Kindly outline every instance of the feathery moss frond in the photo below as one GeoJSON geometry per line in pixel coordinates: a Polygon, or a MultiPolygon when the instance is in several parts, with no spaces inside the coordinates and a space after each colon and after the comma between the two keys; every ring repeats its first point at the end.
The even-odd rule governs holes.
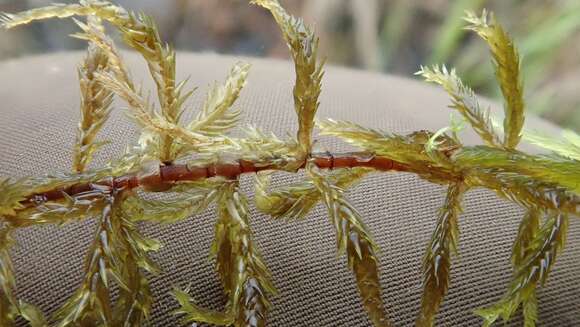
{"type": "Polygon", "coordinates": [[[128,70],[123,61],[113,40],[106,34],[104,30],[99,27],[92,24],[86,24],[79,20],[73,19],[82,32],[76,33],[71,35],[72,37],[86,41],[93,46],[98,47],[103,54],[107,57],[107,69],[119,80],[130,86],[131,89],[135,89],[128,70]]]}
{"type": "Polygon", "coordinates": [[[416,74],[420,75],[428,82],[432,82],[442,86],[451,98],[452,102],[451,107],[459,112],[469,123],[475,131],[487,145],[495,147],[501,146],[501,142],[497,133],[494,128],[490,118],[489,109],[482,109],[476,95],[469,87],[465,86],[456,74],[455,69],[449,70],[444,66],[433,66],[432,68],[422,67],[416,74]]]}
{"type": "Polygon", "coordinates": [[[561,138],[556,138],[547,136],[537,133],[528,132],[524,134],[523,138],[531,143],[553,152],[558,155],[580,162],[580,135],[570,130],[566,130],[561,133],[561,138]]]}
{"type": "Polygon", "coordinates": [[[295,140],[291,139],[281,139],[272,133],[267,133],[257,128],[251,126],[242,129],[246,137],[242,138],[235,138],[226,136],[221,138],[214,138],[212,143],[205,146],[194,149],[195,151],[207,156],[214,156],[218,154],[223,157],[235,157],[242,160],[254,162],[257,166],[265,165],[274,169],[278,169],[292,172],[297,170],[302,162],[297,156],[297,144],[295,140]]]}
{"type": "Polygon", "coordinates": [[[509,152],[483,146],[476,146],[474,147],[465,147],[458,151],[454,155],[454,161],[457,166],[466,169],[475,169],[479,170],[484,169],[488,171],[514,173],[531,177],[538,182],[543,182],[558,185],[566,188],[572,192],[580,194],[580,166],[577,161],[560,157],[538,156],[534,156],[515,151],[509,152]]]}
{"type": "Polygon", "coordinates": [[[487,12],[484,10],[480,18],[473,13],[469,11],[464,19],[470,24],[467,28],[474,31],[487,42],[495,63],[496,77],[505,100],[504,113],[505,111],[504,128],[504,146],[510,149],[515,148],[521,139],[521,134],[524,123],[524,106],[523,88],[520,73],[520,61],[518,52],[511,39],[501,25],[496,22],[492,13],[489,19],[487,12]]]}
{"type": "Polygon", "coordinates": [[[217,208],[219,217],[215,230],[215,238],[212,247],[212,254],[216,256],[217,270],[221,278],[228,300],[225,313],[220,313],[198,308],[194,305],[185,292],[177,290],[174,294],[182,306],[175,314],[184,314],[183,323],[202,322],[226,326],[232,325],[237,327],[248,326],[265,326],[267,314],[270,304],[268,296],[276,292],[269,280],[270,274],[252,240],[252,235],[249,225],[249,213],[246,199],[239,191],[237,182],[233,183],[226,183],[221,191],[217,208]]]}
{"type": "Polygon", "coordinates": [[[25,180],[17,180],[5,178],[0,177],[0,220],[4,216],[13,216],[17,214],[15,210],[24,208],[20,203],[20,201],[24,200],[28,190],[24,184],[25,180]]]}
{"type": "Polygon", "coordinates": [[[527,314],[526,323],[533,325],[534,317],[537,313],[535,302],[535,290],[538,284],[543,284],[546,280],[555,261],[558,254],[560,253],[564,246],[567,233],[568,221],[568,215],[561,213],[550,213],[547,220],[544,224],[541,229],[528,246],[528,252],[525,258],[521,262],[509,287],[508,291],[500,301],[490,307],[476,310],[476,314],[480,316],[484,319],[484,326],[490,326],[500,317],[507,322],[520,305],[524,302],[528,307],[523,314],[527,314]]]}
{"type": "Polygon", "coordinates": [[[33,327],[44,327],[48,325],[42,312],[36,307],[30,304],[18,300],[15,293],[16,285],[13,266],[9,251],[15,242],[11,235],[14,230],[10,227],[5,227],[0,230],[0,326],[15,326],[17,317],[21,317],[29,323],[33,327]]]}
{"type": "Polygon", "coordinates": [[[93,15],[117,25],[123,24],[129,17],[128,13],[123,8],[113,5],[110,1],[96,0],[80,0],[78,4],[55,4],[48,6],[33,9],[16,14],[11,14],[3,13],[0,20],[3,28],[13,28],[21,25],[25,25],[37,21],[56,18],[62,19],[74,16],[84,16],[93,15]]]}
{"type": "MultiPolygon", "coordinates": [[[[175,52],[170,46],[163,43],[153,19],[148,16],[129,13],[123,8],[106,1],[94,0],[85,0],[78,4],[49,6],[44,8],[30,10],[16,15],[4,14],[1,20],[4,28],[11,28],[38,20],[43,20],[53,18],[66,18],[74,16],[87,16],[92,15],[109,22],[119,29],[126,44],[141,54],[145,59],[157,88],[158,97],[161,108],[159,114],[167,124],[178,124],[182,110],[181,105],[186,101],[180,93],[184,84],[176,84],[175,73],[175,52]]],[[[174,160],[174,138],[172,134],[166,133],[159,138],[160,160],[164,162],[170,162],[174,160]]],[[[126,84],[127,80],[121,80],[120,84],[126,84]]],[[[189,97],[186,93],[185,98],[189,97]]]]}
{"type": "Polygon", "coordinates": [[[510,172],[496,171],[493,169],[482,169],[472,168],[466,179],[466,184],[475,187],[484,187],[494,191],[497,194],[525,208],[535,206],[539,206],[546,209],[559,211],[573,215],[578,215],[580,212],[580,195],[562,186],[555,184],[538,181],[531,177],[517,173],[510,172]]]}
{"type": "Polygon", "coordinates": [[[325,203],[337,234],[338,253],[345,252],[370,320],[377,326],[390,326],[381,297],[375,246],[358,213],[344,196],[344,189],[368,174],[373,168],[352,168],[361,164],[381,170],[397,170],[413,173],[431,182],[449,186],[446,201],[440,212],[423,264],[423,297],[416,325],[430,327],[448,289],[451,256],[457,252],[458,221],[463,193],[470,187],[485,187],[529,210],[520,225],[511,258],[515,272],[507,293],[495,306],[477,311],[488,326],[500,317],[506,320],[522,305],[525,326],[534,327],[538,318],[537,284],[545,281],[566,237],[568,215],[578,215],[580,208],[580,137],[568,131],[562,141],[533,136],[529,140],[554,152],[550,155],[529,155],[516,150],[524,121],[524,105],[518,53],[505,30],[484,12],[480,18],[468,13],[469,27],[488,42],[496,67],[496,76],[505,99],[504,140],[500,140],[488,111],[481,108],[473,91],[464,85],[453,70],[436,66],[418,71],[427,81],[439,84],[452,96],[452,106],[471,124],[487,146],[463,147],[453,124],[450,137],[444,128],[436,133],[418,131],[408,135],[397,135],[362,127],[352,123],[329,120],[318,123],[324,135],[335,136],[361,148],[362,152],[343,154],[327,161],[312,153],[314,118],[319,105],[324,62],[317,59],[318,39],[304,22],[288,14],[277,0],[250,1],[269,10],[280,27],[295,64],[294,104],[299,124],[297,138],[283,139],[255,128],[247,128],[245,137],[231,137],[226,134],[237,123],[240,112],[231,108],[245,84],[249,66],[241,64],[234,66],[223,85],[213,85],[199,114],[189,123],[180,122],[192,91],[185,91],[187,81],[177,82],[175,50],[163,42],[153,19],[143,14],[135,14],[104,0],[80,0],[79,4],[55,5],[0,17],[0,23],[5,29],[49,18],[88,16],[89,24],[74,20],[82,31],[72,36],[90,42],[89,54],[79,72],[82,93],[81,120],[73,164],[75,172],[18,180],[0,179],[0,232],[0,325],[11,325],[20,317],[30,321],[33,327],[47,325],[40,310],[15,298],[14,279],[9,253],[11,229],[88,218],[97,219],[97,233],[89,250],[83,283],[56,314],[60,326],[97,325],[131,326],[147,324],[153,300],[147,274],[157,274],[158,268],[147,255],[161,246],[140,234],[136,224],[142,221],[172,223],[200,212],[216,199],[218,217],[212,251],[228,300],[224,313],[196,307],[186,291],[174,291],[184,323],[198,322],[239,326],[265,326],[270,296],[276,292],[269,281],[270,275],[253,242],[247,202],[239,190],[240,174],[260,172],[256,184],[256,207],[275,218],[303,218],[319,200],[325,203]],[[138,142],[122,158],[99,169],[86,170],[93,152],[97,149],[96,135],[109,114],[112,93],[129,103],[129,112],[143,130],[138,142]],[[99,21],[107,21],[119,30],[124,41],[144,58],[157,89],[157,100],[151,102],[133,82],[112,40],[106,34],[99,21]],[[304,167],[311,179],[270,191],[269,174],[275,171],[296,172],[304,167]],[[164,193],[164,200],[151,200],[135,190],[164,193]],[[113,303],[111,283],[119,286],[118,300],[113,303]],[[540,215],[546,213],[549,217],[540,229],[540,215]],[[324,176],[315,165],[333,170],[324,176]]]}
{"type": "MultiPolygon", "coordinates": [[[[268,189],[270,182],[270,174],[266,173],[261,173],[257,175],[255,186],[255,199],[256,207],[262,212],[276,218],[284,218],[290,220],[304,218],[310,211],[321,199],[321,195],[319,191],[312,181],[306,181],[283,187],[273,191],[269,192],[268,189]]],[[[354,169],[341,169],[330,174],[327,178],[340,188],[345,188],[351,186],[356,183],[372,170],[365,168],[356,168],[354,169]]]]}
{"type": "Polygon", "coordinates": [[[8,228],[3,228],[0,232],[0,325],[5,326],[14,326],[16,317],[19,315],[19,307],[15,292],[15,282],[14,271],[9,251],[14,242],[11,236],[12,229],[8,228]]]}
{"type": "Polygon", "coordinates": [[[405,136],[383,132],[378,130],[363,127],[353,123],[342,121],[336,121],[332,119],[316,122],[321,131],[320,134],[338,137],[349,143],[373,154],[391,159],[407,166],[407,170],[416,173],[422,178],[434,183],[443,184],[448,184],[450,180],[456,180],[458,176],[453,171],[449,169],[447,164],[442,165],[433,159],[433,153],[427,154],[426,145],[430,140],[438,144],[438,150],[442,152],[441,155],[446,156],[449,152],[457,149],[460,145],[455,142],[452,138],[444,134],[440,134],[438,138],[432,139],[433,133],[426,131],[418,131],[405,136]]]}
{"type": "Polygon", "coordinates": [[[338,121],[331,119],[327,119],[316,123],[321,130],[319,134],[338,137],[353,145],[381,156],[384,156],[403,163],[424,162],[430,162],[431,160],[425,152],[425,145],[432,135],[430,132],[422,131],[409,136],[404,136],[388,133],[373,129],[363,127],[354,123],[343,121],[338,121]]]}
{"type": "Polygon", "coordinates": [[[217,197],[219,188],[219,184],[212,181],[204,181],[202,182],[181,184],[171,189],[171,191],[177,193],[176,196],[163,200],[154,200],[144,198],[137,194],[133,194],[122,203],[124,211],[131,213],[131,221],[149,221],[163,223],[172,223],[186,219],[205,210],[217,197]]]}
{"type": "Polygon", "coordinates": [[[444,205],[440,211],[437,223],[426,252],[423,262],[423,293],[421,305],[421,310],[416,321],[418,326],[433,326],[435,316],[448,290],[451,264],[451,256],[457,253],[457,249],[459,234],[458,218],[462,211],[461,205],[463,196],[466,190],[466,186],[460,183],[449,185],[444,205]]]}
{"type": "Polygon", "coordinates": [[[126,326],[134,325],[146,320],[152,303],[152,299],[147,281],[139,270],[141,268],[153,273],[157,272],[156,266],[147,256],[146,252],[158,249],[159,245],[154,241],[146,239],[140,235],[121,209],[122,195],[108,194],[103,194],[103,205],[96,234],[87,257],[85,275],[82,283],[74,294],[55,314],[55,319],[59,321],[58,326],[74,326],[78,324],[93,323],[98,322],[105,325],[113,325],[117,323],[126,326]],[[120,288],[119,300],[113,305],[109,287],[111,278],[120,288]]]}
{"type": "Polygon", "coordinates": [[[156,251],[160,248],[160,244],[155,240],[144,237],[140,233],[132,220],[133,218],[130,214],[122,209],[122,205],[120,202],[116,207],[117,218],[114,227],[115,238],[119,248],[117,258],[122,258],[123,262],[118,273],[124,282],[125,287],[120,287],[119,294],[119,298],[114,308],[114,320],[117,325],[122,326],[141,326],[147,323],[150,315],[151,308],[153,304],[153,298],[148,280],[143,271],[153,274],[158,274],[160,269],[151,259],[147,252],[156,251]]]}
{"type": "Polygon", "coordinates": [[[98,73],[97,78],[101,83],[128,103],[132,113],[132,117],[143,127],[151,130],[163,135],[172,135],[184,141],[190,146],[197,146],[210,140],[202,134],[195,133],[168,121],[154,112],[149,102],[127,84],[117,79],[110,73],[98,73]]]}
{"type": "MultiPolygon", "coordinates": [[[[108,70],[108,56],[98,47],[92,44],[89,47],[87,56],[84,61],[82,66],[78,69],[81,93],[81,119],[78,128],[77,139],[73,152],[73,170],[77,172],[83,172],[92,159],[92,155],[103,143],[94,141],[97,135],[110,115],[112,99],[112,92],[104,88],[96,79],[94,75],[95,72],[108,70]]],[[[99,24],[93,19],[89,19],[89,26],[93,29],[99,29],[99,24]]]]}
{"type": "Polygon", "coordinates": [[[307,155],[310,151],[312,146],[312,133],[314,126],[314,118],[319,105],[319,97],[321,90],[321,83],[323,75],[323,70],[324,62],[319,61],[317,57],[318,51],[318,39],[309,27],[304,23],[302,19],[298,19],[288,14],[284,8],[279,4],[278,0],[253,0],[251,2],[269,10],[278,24],[282,31],[283,36],[289,47],[295,66],[296,79],[294,89],[294,101],[299,127],[297,135],[298,142],[303,156],[307,155]]]}
{"type": "Polygon", "coordinates": [[[222,85],[214,84],[208,93],[202,109],[196,118],[186,127],[191,131],[210,136],[222,135],[226,131],[235,126],[239,118],[240,112],[236,110],[228,111],[237,99],[242,89],[245,85],[250,66],[249,64],[237,63],[231,70],[224,84],[222,85]]]}
{"type": "MultiPolygon", "coordinates": [[[[530,246],[540,230],[540,226],[541,212],[536,208],[529,208],[520,223],[517,236],[512,249],[511,261],[515,272],[519,271],[524,260],[529,254],[530,250],[530,246]]],[[[537,320],[537,302],[536,291],[533,290],[527,299],[523,300],[523,305],[524,327],[534,327],[537,320]]]]}
{"type": "Polygon", "coordinates": [[[529,208],[520,223],[517,236],[512,249],[511,261],[514,268],[519,267],[528,254],[530,245],[540,229],[541,212],[536,208],[529,208]]]}
{"type": "Polygon", "coordinates": [[[99,322],[105,325],[111,325],[113,321],[113,317],[111,301],[111,297],[109,293],[109,277],[117,281],[122,281],[115,268],[114,265],[119,265],[118,258],[114,256],[112,228],[113,210],[113,199],[107,198],[102,210],[94,240],[87,256],[85,274],[81,285],[74,294],[54,315],[55,319],[59,321],[58,327],[71,326],[92,322],[99,322]]]}
{"type": "Polygon", "coordinates": [[[63,192],[64,199],[62,201],[44,202],[39,203],[35,206],[23,211],[20,211],[15,217],[11,217],[9,220],[13,226],[22,227],[43,224],[56,224],[61,225],[69,222],[93,217],[98,213],[102,211],[102,191],[88,191],[71,196],[63,192]]]}
{"type": "Polygon", "coordinates": [[[355,276],[363,305],[367,311],[374,326],[391,326],[381,296],[381,288],[378,273],[378,261],[376,257],[376,247],[362,221],[360,214],[344,197],[343,190],[320,173],[316,167],[310,163],[306,166],[308,173],[321,196],[328,210],[329,217],[335,228],[337,235],[337,246],[339,254],[346,252],[349,266],[355,276]]]}

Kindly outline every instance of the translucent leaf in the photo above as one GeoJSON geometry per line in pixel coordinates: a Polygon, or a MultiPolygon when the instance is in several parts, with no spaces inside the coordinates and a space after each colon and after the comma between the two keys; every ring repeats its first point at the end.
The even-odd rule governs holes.
{"type": "Polygon", "coordinates": [[[551,151],[561,156],[578,161],[580,161],[580,136],[569,129],[562,132],[561,138],[551,137],[538,133],[529,132],[524,134],[524,139],[531,143],[551,151]]]}
{"type": "Polygon", "coordinates": [[[140,235],[136,228],[122,208],[123,195],[110,194],[102,199],[103,203],[95,237],[87,256],[85,274],[81,284],[73,295],[55,314],[55,319],[59,321],[59,326],[67,326],[99,322],[105,325],[124,325],[129,326],[140,325],[147,320],[153,300],[147,279],[140,270],[144,269],[154,274],[158,272],[158,268],[147,255],[148,251],[159,249],[159,244],[140,235]],[[112,305],[111,280],[119,286],[119,298],[116,304],[112,305]]]}
{"type": "Polygon", "coordinates": [[[49,326],[45,318],[43,313],[36,306],[20,301],[19,308],[21,316],[29,323],[31,327],[42,327],[49,326]]]}

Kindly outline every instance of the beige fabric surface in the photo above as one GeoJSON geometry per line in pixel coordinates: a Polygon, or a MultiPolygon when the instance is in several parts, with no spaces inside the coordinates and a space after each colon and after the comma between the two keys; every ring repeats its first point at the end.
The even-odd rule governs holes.
{"type": "MultiPolygon", "coordinates": [[[[323,207],[318,206],[305,220],[291,223],[273,221],[253,210],[252,224],[257,242],[273,275],[273,281],[281,294],[272,300],[274,305],[269,326],[369,326],[368,321],[359,300],[354,280],[347,268],[345,257],[336,258],[334,232],[323,207]]],[[[0,176],[35,175],[70,169],[72,147],[79,117],[79,99],[75,68],[83,53],[66,53],[20,59],[0,64],[0,176]]],[[[408,173],[373,174],[347,194],[361,212],[381,249],[380,260],[383,296],[395,326],[412,326],[420,303],[421,285],[421,259],[435,223],[437,210],[442,203],[444,188],[427,183],[408,173]]],[[[461,218],[460,256],[454,261],[451,288],[437,320],[438,326],[472,326],[480,324],[472,310],[497,300],[503,293],[511,275],[509,260],[510,249],[522,211],[486,190],[472,190],[465,197],[465,211],[461,218]]],[[[448,98],[438,89],[405,79],[337,68],[328,68],[325,76],[319,116],[350,120],[364,125],[398,133],[406,133],[421,129],[435,130],[446,125],[449,119],[448,98]]],[[[173,286],[190,287],[191,293],[201,306],[216,309],[222,308],[225,301],[220,284],[208,255],[213,235],[214,211],[209,211],[183,222],[168,226],[142,225],[144,233],[163,242],[165,246],[154,256],[165,271],[151,280],[157,302],[150,317],[153,326],[170,326],[178,324],[171,312],[178,306],[168,293],[173,286]]],[[[22,230],[17,235],[18,247],[13,251],[19,295],[25,301],[34,303],[47,313],[53,313],[73,291],[81,279],[84,256],[93,236],[94,222],[85,221],[60,227],[52,226],[22,230]]],[[[245,122],[282,135],[296,128],[291,91],[294,76],[290,62],[244,58],[253,65],[247,85],[236,105],[243,110],[245,122]]],[[[580,225],[577,219],[572,219],[567,247],[556,266],[546,287],[539,291],[541,326],[580,326],[580,225]]],[[[200,87],[193,97],[192,108],[198,109],[211,82],[223,79],[236,58],[223,56],[179,53],[178,68],[180,79],[191,75],[191,84],[200,87]]],[[[99,165],[120,154],[137,136],[136,130],[123,113],[124,104],[119,103],[101,136],[113,142],[97,155],[94,165],[99,165]]],[[[151,87],[142,60],[131,54],[126,56],[136,80],[151,87]]],[[[323,140],[317,144],[323,149],[340,150],[349,148],[337,142],[323,140]]],[[[554,133],[556,128],[535,120],[530,125],[554,133]]],[[[251,197],[251,176],[244,176],[244,188],[251,197]]],[[[282,176],[276,182],[285,183],[294,177],[282,176]]],[[[519,316],[510,325],[522,325],[519,316]]]]}

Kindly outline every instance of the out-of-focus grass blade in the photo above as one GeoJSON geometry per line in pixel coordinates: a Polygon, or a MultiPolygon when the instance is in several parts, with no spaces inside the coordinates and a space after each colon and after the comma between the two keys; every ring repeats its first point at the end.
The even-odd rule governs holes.
{"type": "Polygon", "coordinates": [[[452,6],[446,16],[446,20],[440,28],[434,41],[432,53],[428,61],[431,64],[440,63],[446,61],[455,51],[461,38],[465,33],[465,29],[462,29],[464,22],[461,18],[462,18],[466,10],[479,11],[484,4],[485,0],[460,0],[452,2],[452,6]]]}

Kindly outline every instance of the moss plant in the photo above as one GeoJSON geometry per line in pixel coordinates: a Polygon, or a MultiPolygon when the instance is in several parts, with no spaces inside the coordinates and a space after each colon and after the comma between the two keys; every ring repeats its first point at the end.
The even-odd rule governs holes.
{"type": "Polygon", "coordinates": [[[485,10],[481,16],[467,14],[468,27],[487,41],[496,67],[496,77],[506,102],[502,136],[474,94],[453,71],[443,66],[424,67],[417,73],[446,89],[451,98],[451,105],[479,135],[484,145],[464,146],[456,134],[456,126],[433,133],[422,130],[408,135],[398,135],[331,119],[315,121],[323,77],[323,61],[317,57],[318,39],[303,21],[288,14],[277,0],[255,0],[251,2],[270,11],[288,44],[295,65],[296,81],[293,93],[299,128],[295,138],[282,139],[255,128],[246,128],[246,137],[228,137],[228,130],[236,125],[241,112],[231,109],[246,82],[249,66],[241,63],[232,67],[225,83],[212,87],[199,113],[190,121],[181,120],[185,102],[191,94],[184,81],[176,81],[175,50],[163,43],[150,16],[131,13],[107,1],[83,0],[76,4],[54,5],[17,14],[3,14],[2,27],[12,28],[42,19],[85,17],[86,22],[75,20],[81,31],[74,36],[89,42],[89,52],[79,70],[81,97],[81,120],[74,152],[72,172],[20,179],[0,178],[0,216],[4,227],[0,232],[0,326],[11,326],[19,316],[38,327],[53,322],[58,326],[138,326],[146,323],[154,303],[146,273],[161,273],[147,254],[159,248],[158,243],[141,235],[136,222],[171,223],[191,217],[215,202],[217,213],[212,254],[228,300],[224,312],[214,312],[197,306],[186,291],[175,289],[173,293],[181,308],[174,312],[182,317],[184,324],[203,322],[226,326],[265,326],[271,299],[276,293],[266,264],[254,242],[247,199],[240,190],[238,179],[241,174],[256,174],[256,208],[275,218],[301,218],[320,201],[327,207],[329,220],[336,230],[338,253],[344,253],[358,285],[362,304],[374,326],[390,326],[388,303],[383,303],[379,281],[377,249],[360,215],[345,196],[344,190],[373,171],[401,171],[415,173],[430,182],[449,186],[423,261],[423,297],[416,321],[418,326],[431,326],[448,289],[453,256],[457,252],[462,199],[467,189],[484,187],[526,208],[512,251],[513,278],[504,296],[494,305],[476,310],[486,326],[501,318],[507,321],[521,305],[526,326],[536,325],[538,304],[535,289],[546,281],[557,256],[564,248],[569,216],[578,216],[580,188],[580,137],[568,131],[561,140],[535,135],[529,139],[552,152],[545,155],[531,155],[518,150],[524,123],[524,99],[518,52],[506,31],[485,10]],[[87,254],[83,280],[73,295],[47,320],[35,306],[18,301],[10,254],[13,233],[32,225],[61,224],[80,219],[96,219],[95,237],[87,254]],[[95,139],[108,118],[114,95],[127,103],[129,112],[142,130],[139,142],[118,159],[101,168],[87,171],[86,166],[101,144],[95,139]],[[152,104],[134,82],[101,22],[106,21],[118,29],[125,43],[143,56],[157,89],[158,105],[152,104]],[[315,153],[312,149],[315,124],[322,135],[335,136],[360,148],[360,153],[315,153]],[[268,182],[273,171],[296,172],[305,168],[306,180],[272,190],[268,182]],[[163,201],[144,198],[136,190],[147,192],[171,191],[174,197],[163,201]],[[112,301],[112,283],[119,287],[118,299],[112,301]]]}

